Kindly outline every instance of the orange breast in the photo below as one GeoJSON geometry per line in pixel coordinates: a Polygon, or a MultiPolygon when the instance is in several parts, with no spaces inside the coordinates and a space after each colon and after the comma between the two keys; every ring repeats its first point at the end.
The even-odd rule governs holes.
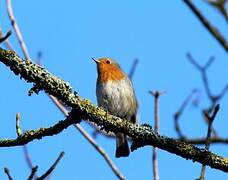
{"type": "Polygon", "coordinates": [[[101,83],[105,83],[110,80],[115,81],[117,81],[123,79],[125,75],[121,70],[120,68],[115,66],[116,65],[110,64],[100,64],[98,67],[98,78],[101,83]]]}

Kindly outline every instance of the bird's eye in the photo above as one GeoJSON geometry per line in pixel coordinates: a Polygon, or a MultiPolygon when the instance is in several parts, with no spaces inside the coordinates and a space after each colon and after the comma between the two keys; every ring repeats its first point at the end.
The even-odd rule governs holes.
{"type": "Polygon", "coordinates": [[[106,60],[106,64],[111,64],[111,61],[110,60],[106,60]]]}

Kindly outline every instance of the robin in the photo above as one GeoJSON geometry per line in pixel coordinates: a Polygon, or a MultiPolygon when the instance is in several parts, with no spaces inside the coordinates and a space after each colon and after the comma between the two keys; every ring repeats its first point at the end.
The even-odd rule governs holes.
{"type": "MultiPolygon", "coordinates": [[[[119,65],[116,61],[109,58],[101,58],[97,59],[91,58],[96,62],[98,75],[96,87],[96,93],[98,105],[102,107],[113,115],[117,116],[123,119],[127,119],[133,123],[136,123],[137,106],[137,102],[132,84],[132,83],[128,77],[123,71],[119,65]]],[[[118,132],[116,135],[116,150],[115,155],[117,158],[122,157],[127,157],[130,152],[128,144],[126,137],[123,133],[118,132]]]]}

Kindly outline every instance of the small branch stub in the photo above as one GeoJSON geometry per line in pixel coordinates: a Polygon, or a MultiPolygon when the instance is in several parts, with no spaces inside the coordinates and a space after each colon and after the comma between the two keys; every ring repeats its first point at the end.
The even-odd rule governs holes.
{"type": "Polygon", "coordinates": [[[22,135],[22,131],[20,127],[20,115],[18,112],[16,115],[16,132],[18,136],[21,136],[22,135]]]}
{"type": "Polygon", "coordinates": [[[10,36],[11,36],[12,32],[10,29],[5,36],[2,36],[2,33],[0,29],[0,44],[7,40],[10,36]]]}
{"type": "Polygon", "coordinates": [[[11,177],[10,172],[8,168],[6,167],[5,166],[4,171],[7,176],[9,180],[13,180],[12,175],[11,177]]]}

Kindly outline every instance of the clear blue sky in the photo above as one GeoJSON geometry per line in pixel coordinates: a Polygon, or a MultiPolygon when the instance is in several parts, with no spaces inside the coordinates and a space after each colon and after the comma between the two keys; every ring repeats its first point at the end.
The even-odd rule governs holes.
{"type": "MultiPolygon", "coordinates": [[[[95,91],[96,77],[96,67],[90,57],[108,56],[118,60],[124,70],[128,73],[134,59],[138,57],[139,61],[133,80],[140,108],[139,113],[140,122],[153,124],[153,98],[148,94],[148,90],[165,90],[166,94],[160,98],[160,128],[161,134],[177,138],[173,122],[173,114],[193,88],[201,88],[199,108],[206,107],[209,103],[205,94],[199,72],[187,61],[186,52],[191,52],[200,64],[204,64],[210,56],[214,55],[216,59],[208,74],[213,92],[218,93],[228,81],[227,70],[228,65],[227,54],[207,31],[202,26],[198,20],[182,1],[123,1],[119,0],[113,1],[102,0],[90,1],[75,1],[71,0],[61,1],[48,1],[44,0],[36,1],[25,0],[21,1],[13,0],[13,7],[17,20],[22,32],[32,59],[36,59],[38,50],[43,53],[42,62],[49,71],[69,82],[82,97],[87,98],[96,103],[95,91]]],[[[69,128],[56,136],[43,138],[29,143],[28,148],[34,165],[39,165],[38,174],[40,175],[50,166],[57,157],[60,151],[65,151],[65,155],[52,175],[52,179],[97,179],[101,180],[116,179],[116,177],[103,159],[93,148],[73,127],[69,128]]],[[[64,118],[63,116],[43,92],[28,98],[27,93],[31,86],[12,74],[4,65],[0,65],[0,111],[1,117],[0,138],[15,138],[15,112],[21,112],[21,128],[25,130],[48,126],[64,118]]],[[[152,179],[151,147],[144,147],[132,153],[129,158],[114,159],[115,142],[99,135],[96,140],[106,151],[127,179],[152,179]]],[[[201,165],[181,158],[167,152],[159,150],[159,175],[161,179],[195,179],[199,176],[201,165]]],[[[30,172],[24,159],[22,147],[15,147],[11,148],[0,148],[0,179],[7,179],[3,171],[3,167],[8,167],[11,171],[12,176],[16,179],[25,179],[30,172]]],[[[181,129],[190,137],[198,137],[206,135],[207,127],[203,121],[200,109],[188,106],[181,120],[181,129]]],[[[221,16],[212,8],[198,0],[197,5],[222,32],[228,38],[227,24],[221,16]]],[[[221,109],[214,123],[216,129],[221,136],[227,137],[228,95],[221,102],[221,109]]],[[[4,32],[11,28],[8,18],[4,0],[0,4],[0,26],[4,32]]],[[[221,179],[227,179],[227,174],[207,167],[206,180],[221,179]]],[[[211,150],[223,156],[228,156],[227,146],[221,145],[213,145],[211,150]]],[[[16,51],[22,56],[18,43],[14,35],[9,39],[16,51]]],[[[82,122],[81,125],[92,134],[92,129],[82,122]]]]}

